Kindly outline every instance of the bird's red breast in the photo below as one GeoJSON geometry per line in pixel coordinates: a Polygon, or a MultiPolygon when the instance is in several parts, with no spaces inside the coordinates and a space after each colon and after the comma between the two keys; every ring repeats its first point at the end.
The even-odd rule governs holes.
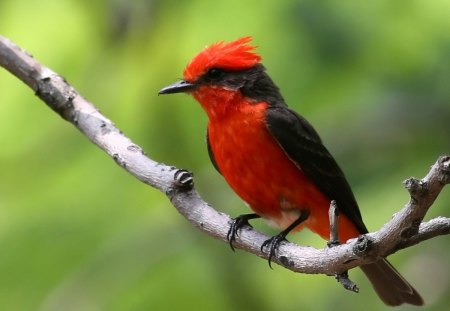
{"type": "MultiPolygon", "coordinates": [[[[280,228],[284,229],[294,222],[299,216],[302,210],[308,210],[310,214],[309,218],[300,226],[296,230],[302,229],[303,224],[326,239],[329,239],[329,223],[328,212],[330,201],[303,173],[301,167],[297,167],[289,158],[269,132],[265,123],[265,114],[268,104],[264,102],[256,102],[244,97],[241,93],[219,87],[201,86],[192,95],[198,100],[209,116],[208,131],[210,146],[220,171],[231,187],[251,208],[255,212],[280,228]]],[[[343,241],[359,235],[354,225],[344,217],[340,217],[340,237],[343,241]]]]}

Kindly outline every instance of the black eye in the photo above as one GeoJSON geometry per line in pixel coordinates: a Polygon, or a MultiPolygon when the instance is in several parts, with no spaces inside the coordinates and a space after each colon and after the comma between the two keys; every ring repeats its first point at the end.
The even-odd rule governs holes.
{"type": "Polygon", "coordinates": [[[224,71],[220,69],[216,68],[212,68],[207,72],[207,76],[209,79],[216,80],[220,78],[224,75],[224,71]]]}

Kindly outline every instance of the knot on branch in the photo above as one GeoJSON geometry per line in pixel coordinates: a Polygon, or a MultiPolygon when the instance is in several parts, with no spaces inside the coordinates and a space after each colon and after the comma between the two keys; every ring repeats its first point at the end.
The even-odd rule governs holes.
{"type": "Polygon", "coordinates": [[[176,192],[181,192],[188,191],[193,189],[194,185],[193,173],[184,169],[179,169],[175,167],[171,167],[171,171],[175,170],[175,172],[173,176],[173,179],[171,184],[165,192],[167,196],[171,199],[175,196],[176,192]]]}
{"type": "Polygon", "coordinates": [[[421,196],[427,192],[428,190],[428,185],[425,181],[417,179],[413,177],[412,177],[410,178],[409,178],[403,182],[405,187],[408,191],[413,199],[416,200],[416,198],[421,196]]]}
{"type": "Polygon", "coordinates": [[[285,256],[279,256],[278,259],[280,264],[285,267],[287,268],[294,267],[295,263],[294,261],[285,256]]]}
{"type": "Polygon", "coordinates": [[[363,257],[365,253],[367,253],[372,247],[373,241],[366,235],[360,235],[357,240],[352,250],[353,254],[359,257],[363,257]]]}
{"type": "Polygon", "coordinates": [[[443,184],[449,184],[450,182],[450,156],[446,155],[447,156],[442,156],[438,159],[439,173],[439,181],[443,184]]]}
{"type": "Polygon", "coordinates": [[[174,175],[174,179],[173,186],[181,190],[190,190],[193,188],[194,184],[193,173],[183,169],[177,169],[174,175]]]}
{"type": "Polygon", "coordinates": [[[62,77],[57,75],[48,69],[41,71],[41,78],[38,80],[35,92],[36,96],[43,100],[52,109],[65,119],[72,122],[74,110],[74,106],[73,102],[77,95],[77,93],[74,88],[69,85],[62,77]]]}
{"type": "Polygon", "coordinates": [[[416,220],[412,220],[411,225],[401,231],[400,235],[402,239],[409,239],[417,234],[419,230],[420,225],[422,221],[421,219],[414,219],[416,220]]]}
{"type": "Polygon", "coordinates": [[[112,157],[115,162],[120,166],[123,168],[126,168],[126,162],[123,158],[119,153],[116,153],[112,154],[112,157]]]}

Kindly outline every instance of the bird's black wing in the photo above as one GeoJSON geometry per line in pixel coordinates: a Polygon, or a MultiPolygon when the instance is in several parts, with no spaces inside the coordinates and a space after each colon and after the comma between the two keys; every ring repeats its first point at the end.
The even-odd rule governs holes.
{"type": "Polygon", "coordinates": [[[340,211],[348,217],[356,226],[358,230],[362,233],[368,232],[364,224],[356,201],[344,174],[332,156],[323,144],[319,136],[310,123],[305,119],[285,106],[272,105],[267,108],[266,115],[266,124],[269,131],[290,159],[305,173],[330,200],[335,200],[340,211]]]}
{"type": "Polygon", "coordinates": [[[213,165],[217,171],[221,174],[220,170],[214,157],[209,140],[209,136],[208,131],[207,129],[206,138],[208,154],[213,165]]]}

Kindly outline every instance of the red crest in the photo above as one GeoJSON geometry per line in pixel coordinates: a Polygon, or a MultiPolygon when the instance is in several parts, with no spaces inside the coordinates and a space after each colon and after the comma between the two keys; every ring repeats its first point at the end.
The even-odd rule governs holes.
{"type": "Polygon", "coordinates": [[[251,68],[261,60],[261,57],[257,54],[253,52],[256,47],[248,44],[252,39],[249,35],[228,43],[222,41],[207,47],[194,57],[184,70],[184,79],[191,82],[196,80],[209,69],[214,68],[219,68],[227,70],[243,70],[251,68]]]}

